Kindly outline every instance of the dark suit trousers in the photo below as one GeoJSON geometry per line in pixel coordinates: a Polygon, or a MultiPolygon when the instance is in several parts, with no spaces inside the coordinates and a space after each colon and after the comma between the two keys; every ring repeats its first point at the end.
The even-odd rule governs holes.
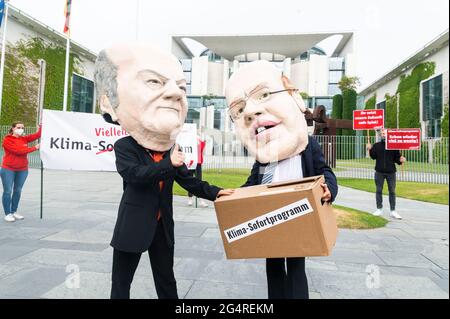
{"type": "Polygon", "coordinates": [[[305,257],[297,257],[295,258],[276,258],[266,259],[266,269],[268,288],[268,299],[309,299],[308,285],[305,270],[305,257]]]}
{"type": "MultiPolygon", "coordinates": [[[[159,299],[178,299],[176,283],[173,270],[174,252],[174,247],[170,248],[167,243],[163,227],[161,220],[157,226],[155,234],[148,252],[157,294],[159,299]]],[[[113,258],[112,281],[111,299],[130,299],[130,287],[142,253],[135,253],[125,252],[114,249],[113,258]]]]}

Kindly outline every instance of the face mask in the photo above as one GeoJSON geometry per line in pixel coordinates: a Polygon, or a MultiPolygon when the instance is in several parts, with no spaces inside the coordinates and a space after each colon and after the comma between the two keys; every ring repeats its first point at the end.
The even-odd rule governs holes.
{"type": "Polygon", "coordinates": [[[14,132],[16,135],[21,136],[23,135],[24,131],[24,129],[15,129],[14,132]]]}

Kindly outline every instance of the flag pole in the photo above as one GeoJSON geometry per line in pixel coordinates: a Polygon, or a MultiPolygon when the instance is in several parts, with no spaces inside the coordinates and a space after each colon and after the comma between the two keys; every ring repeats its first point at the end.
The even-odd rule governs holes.
{"type": "Polygon", "coordinates": [[[69,67],[70,47],[70,36],[67,36],[66,49],[65,71],[64,90],[63,110],[63,111],[67,111],[68,88],[69,72],[69,67]]]}
{"type": "Polygon", "coordinates": [[[6,47],[6,35],[7,31],[8,11],[9,7],[8,2],[10,0],[5,0],[4,5],[5,10],[4,15],[4,25],[2,37],[2,48],[1,52],[0,71],[0,116],[1,118],[2,104],[3,83],[4,74],[5,58],[6,51],[5,53],[6,47]]]}

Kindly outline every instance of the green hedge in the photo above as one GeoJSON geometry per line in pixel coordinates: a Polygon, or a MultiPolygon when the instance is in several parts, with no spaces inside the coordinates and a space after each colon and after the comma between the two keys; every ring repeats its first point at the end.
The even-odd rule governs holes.
{"type": "MultiPolygon", "coordinates": [[[[2,112],[0,118],[0,124],[9,125],[16,120],[21,120],[27,126],[36,124],[38,89],[38,80],[39,72],[38,59],[42,59],[46,61],[46,81],[44,97],[44,108],[58,110],[62,110],[63,106],[65,66],[65,59],[66,51],[64,47],[51,43],[46,42],[39,38],[27,38],[29,39],[19,41],[14,45],[7,45],[7,53],[5,57],[5,68],[3,93],[2,112]]],[[[75,54],[71,53],[69,63],[69,77],[73,72],[83,74],[80,68],[80,58],[75,54]]],[[[70,81],[68,96],[71,96],[70,81]]]]}
{"type": "MultiPolygon", "coordinates": [[[[341,94],[338,94],[333,97],[333,101],[331,117],[333,119],[342,119],[343,103],[343,98],[341,94]]],[[[336,129],[336,135],[342,135],[342,129],[336,129]]]]}
{"type": "Polygon", "coordinates": [[[425,62],[417,65],[413,70],[410,75],[402,75],[398,88],[397,93],[399,93],[399,124],[400,128],[420,128],[420,122],[420,82],[428,78],[434,74],[435,70],[435,62],[425,62]]]}
{"type": "Polygon", "coordinates": [[[397,97],[395,96],[391,96],[387,93],[385,96],[386,101],[385,122],[385,127],[388,128],[397,128],[397,97]]]}
{"type": "MultiPolygon", "coordinates": [[[[348,90],[344,90],[342,95],[343,101],[343,105],[342,118],[345,119],[352,120],[353,118],[353,111],[356,110],[357,93],[354,89],[350,89],[348,90]]],[[[342,131],[342,135],[347,136],[354,136],[356,135],[354,130],[352,129],[343,129],[342,131]]]]}
{"type": "Polygon", "coordinates": [[[444,106],[444,115],[441,124],[441,133],[442,137],[448,137],[449,123],[449,108],[448,104],[444,106]]]}

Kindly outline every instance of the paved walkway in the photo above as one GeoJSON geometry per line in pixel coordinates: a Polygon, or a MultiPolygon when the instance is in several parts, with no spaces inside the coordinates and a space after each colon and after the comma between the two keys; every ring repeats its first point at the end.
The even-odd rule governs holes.
{"type": "MultiPolygon", "coordinates": [[[[112,250],[109,245],[121,192],[121,181],[117,173],[89,173],[46,171],[44,175],[44,220],[39,220],[40,171],[31,169],[22,197],[20,212],[26,216],[26,220],[13,223],[0,222],[0,298],[109,298],[112,257],[112,250]]],[[[448,206],[398,199],[398,211],[405,219],[401,221],[391,221],[385,228],[365,231],[341,230],[332,256],[307,259],[307,268],[311,298],[449,298],[449,217],[448,206]]],[[[185,198],[176,196],[174,201],[176,228],[175,272],[180,298],[266,298],[265,266],[263,260],[226,260],[213,208],[187,208],[185,198]]],[[[131,293],[132,298],[156,298],[148,257],[144,254],[137,271],[131,293]]],[[[368,211],[373,211],[375,199],[373,194],[341,187],[338,197],[337,204],[368,211]]]]}

